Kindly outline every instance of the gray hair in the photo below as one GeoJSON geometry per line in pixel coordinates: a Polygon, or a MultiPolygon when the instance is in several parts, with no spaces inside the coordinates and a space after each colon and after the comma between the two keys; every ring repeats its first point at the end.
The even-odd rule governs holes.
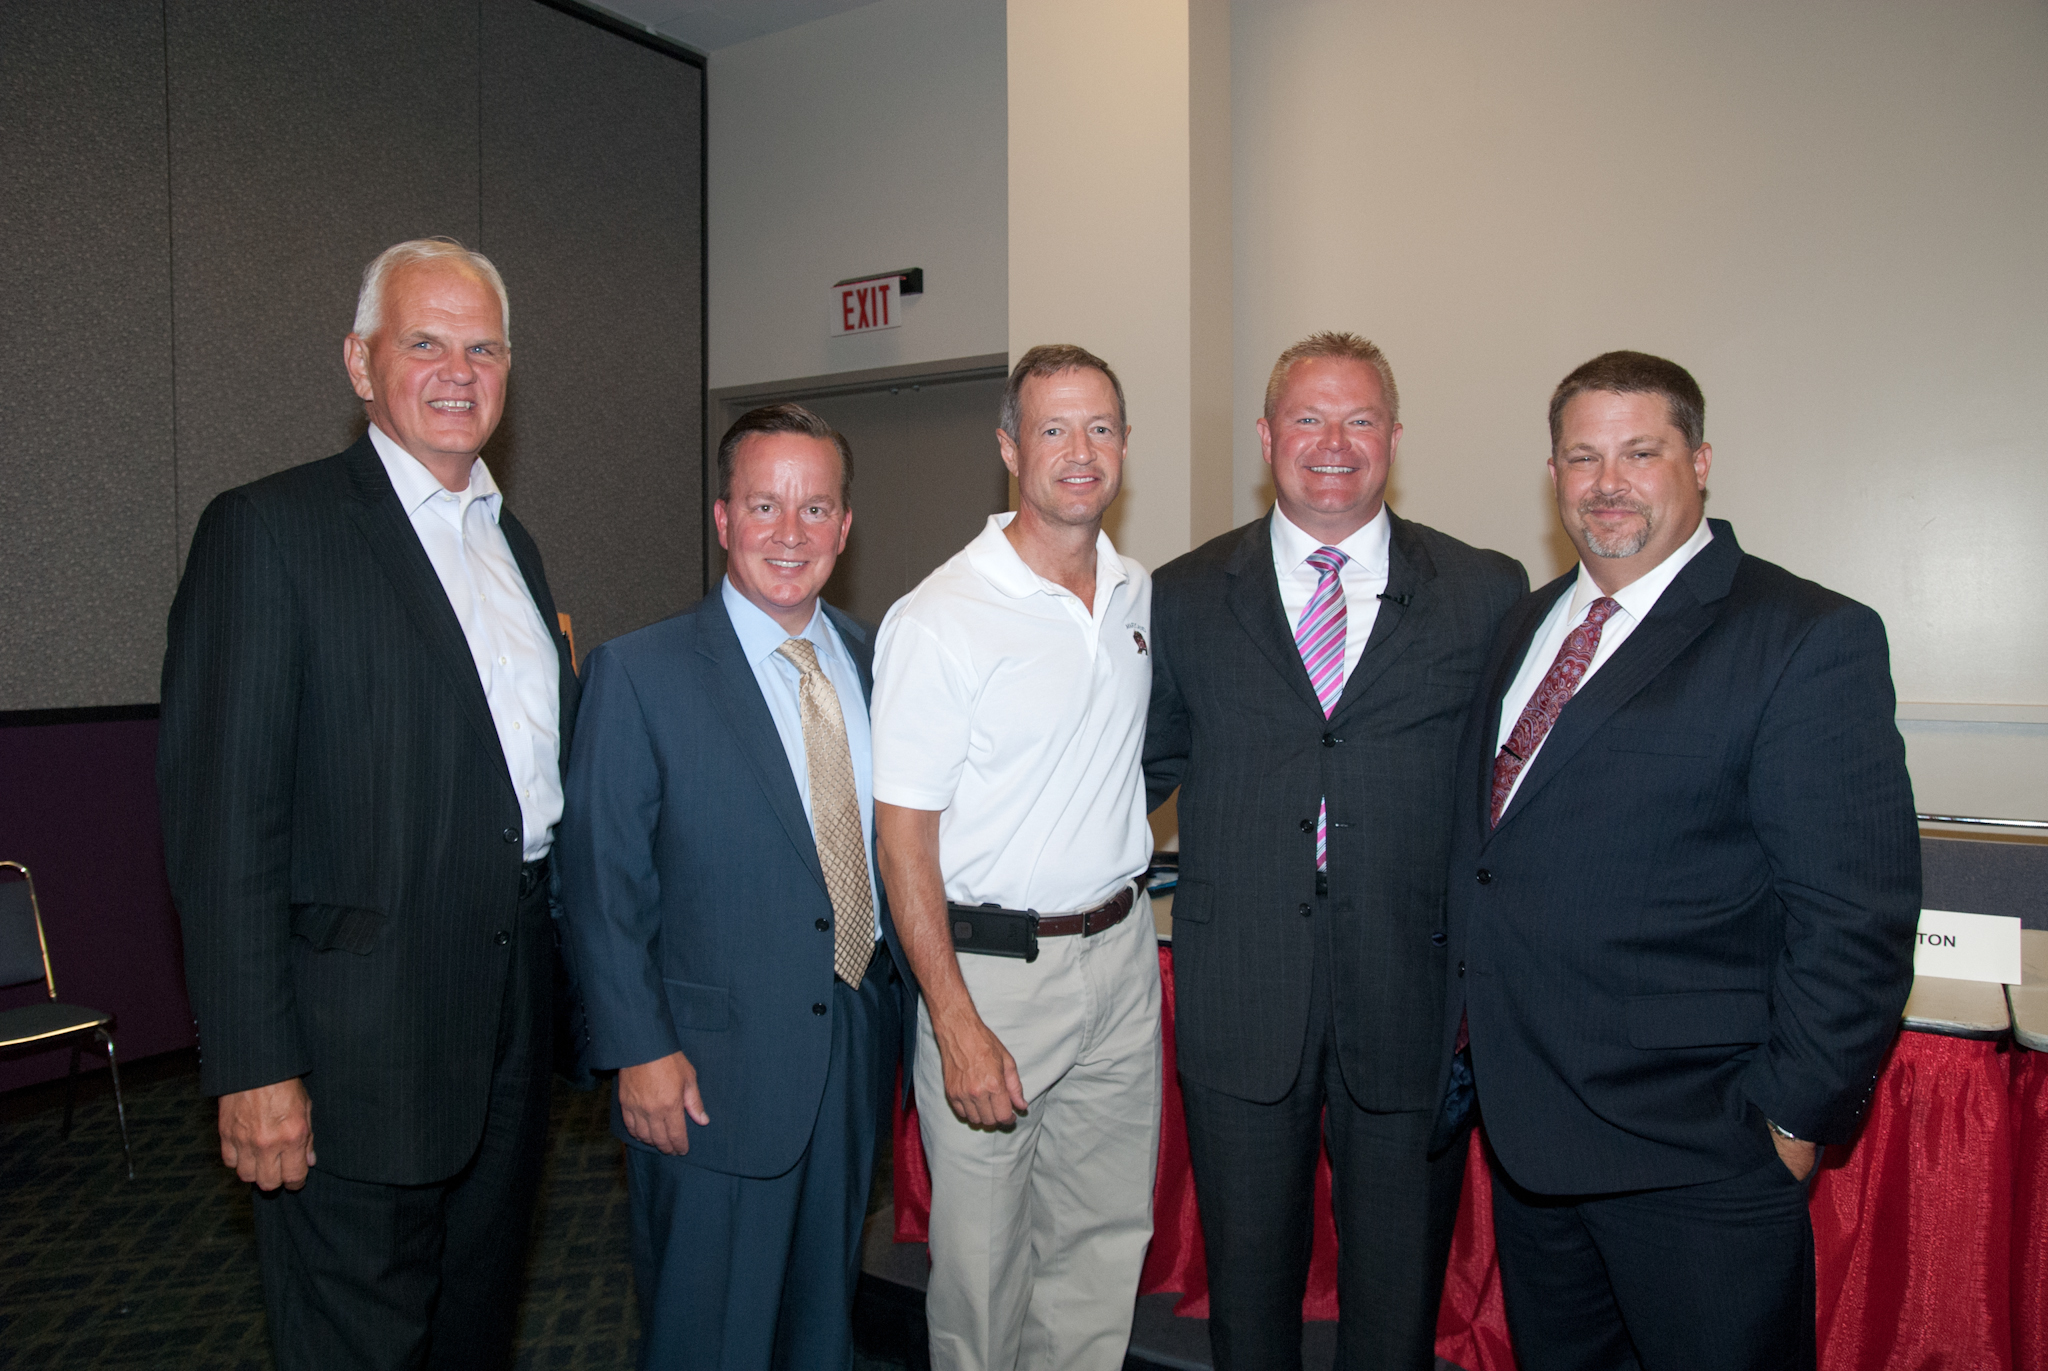
{"type": "Polygon", "coordinates": [[[369,338],[380,328],[385,284],[394,270],[421,262],[451,261],[475,272],[494,291],[501,308],[501,328],[506,346],[510,346],[508,293],[497,267],[483,254],[467,249],[453,238],[438,236],[404,241],[387,248],[369,263],[363,274],[352,331],[360,337],[369,338]]]}

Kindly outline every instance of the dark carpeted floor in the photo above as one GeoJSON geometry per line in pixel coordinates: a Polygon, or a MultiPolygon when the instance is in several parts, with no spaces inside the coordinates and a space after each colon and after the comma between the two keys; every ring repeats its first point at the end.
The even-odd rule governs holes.
{"type": "MultiPolygon", "coordinates": [[[[63,1084],[30,1088],[0,1100],[0,1237],[0,1368],[215,1368],[264,1371],[271,1366],[254,1251],[249,1192],[220,1164],[211,1102],[198,1095],[195,1061],[187,1053],[129,1066],[123,1081],[137,1179],[126,1180],[113,1102],[103,1072],[86,1078],[72,1136],[61,1139],[63,1084]]],[[[639,1331],[627,1253],[627,1198],[620,1149],[607,1130],[605,1092],[574,1093],[558,1084],[533,1252],[519,1318],[518,1368],[631,1368],[639,1331]]],[[[856,1371],[886,1371],[907,1363],[856,1354],[856,1371]]]]}

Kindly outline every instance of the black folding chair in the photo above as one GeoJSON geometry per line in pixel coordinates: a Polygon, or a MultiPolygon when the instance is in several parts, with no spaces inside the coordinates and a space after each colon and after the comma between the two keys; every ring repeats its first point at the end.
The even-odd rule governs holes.
{"type": "Polygon", "coordinates": [[[89,1040],[103,1047],[109,1063],[129,1180],[134,1178],[133,1163],[120,1088],[115,1040],[115,1015],[59,1002],[32,877],[26,865],[0,860],[0,989],[41,980],[47,991],[46,1002],[0,1011],[0,1055],[19,1057],[70,1046],[72,1051],[62,1136],[68,1138],[72,1124],[81,1051],[89,1040]]]}

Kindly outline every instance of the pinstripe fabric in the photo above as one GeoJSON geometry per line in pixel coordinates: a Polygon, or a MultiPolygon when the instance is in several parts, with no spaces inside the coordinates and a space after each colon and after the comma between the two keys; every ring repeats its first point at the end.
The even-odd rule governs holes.
{"type": "Polygon", "coordinates": [[[1160,569],[1155,578],[1152,699],[1145,746],[1148,798],[1155,806],[1180,786],[1181,878],[1174,905],[1178,1065],[1184,1077],[1244,1099],[1270,1103],[1288,1092],[1301,1070],[1317,944],[1329,958],[1344,1081],[1362,1108],[1389,1111],[1433,1106],[1443,951],[1431,938],[1440,929],[1455,747],[1495,626],[1527,585],[1517,563],[1395,516],[1391,522],[1388,590],[1362,653],[1327,717],[1305,667],[1280,597],[1266,518],[1226,534],[1160,569]],[[1327,803],[1328,900],[1317,917],[1312,835],[1320,801],[1327,803]]]}
{"type": "Polygon", "coordinates": [[[1268,521],[1248,525],[1162,568],[1155,577],[1153,695],[1146,742],[1148,794],[1156,805],[1180,782],[1181,876],[1174,907],[1176,1045],[1212,1284],[1212,1336],[1219,1366],[1298,1367],[1309,1233],[1307,1191],[1327,1131],[1342,1230],[1340,1357],[1348,1365],[1426,1365],[1462,1153],[1429,1160],[1418,1143],[1431,1118],[1436,1020],[1441,1014],[1443,878],[1456,736],[1495,625],[1527,584],[1515,562],[1390,515],[1387,586],[1361,652],[1345,674],[1340,551],[1324,547],[1309,555],[1322,576],[1296,627],[1283,609],[1268,521]]]}
{"type": "Polygon", "coordinates": [[[1495,1152],[1517,1184],[1548,1194],[1592,1194],[1724,1180],[1774,1157],[1763,1117],[1821,1143],[1852,1138],[1909,989],[1920,892],[1919,847],[1881,620],[1867,608],[1741,551],[1727,522],[1713,520],[1713,540],[1681,571],[1626,640],[1560,711],[1494,827],[1487,820],[1502,697],[1547,610],[1573,587],[1570,573],[1520,602],[1503,625],[1460,748],[1448,908],[1451,959],[1439,1060],[1447,1066],[1461,1012],[1467,1017],[1479,1105],[1495,1152]]]}
{"type": "MultiPolygon", "coordinates": [[[[184,931],[187,976],[202,1052],[202,1089],[220,1095],[303,1074],[311,1095],[321,1164],[357,1180],[413,1185],[445,1178],[465,1163],[481,1130],[501,994],[521,864],[519,809],[473,663],[445,594],[366,439],[343,453],[222,494],[203,514],[169,621],[158,767],[169,872],[184,931]]],[[[501,525],[546,625],[557,622],[536,547],[508,510],[501,525]]],[[[568,748],[578,687],[558,634],[563,750],[568,748]]]]}

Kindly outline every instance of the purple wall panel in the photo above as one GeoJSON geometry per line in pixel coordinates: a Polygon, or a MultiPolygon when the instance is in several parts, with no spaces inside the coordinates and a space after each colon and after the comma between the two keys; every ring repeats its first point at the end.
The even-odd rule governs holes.
{"type": "MultiPolygon", "coordinates": [[[[0,726],[0,858],[19,861],[32,869],[61,1000],[116,1013],[119,1058],[128,1061],[192,1045],[195,1037],[184,985],[179,928],[166,878],[154,772],[158,726],[154,720],[0,726]]],[[[0,1062],[0,1091],[61,1076],[68,1069],[69,1053],[55,1052],[0,1062]]],[[[42,994],[40,985],[0,992],[0,1008],[31,1002],[42,994]]]]}

